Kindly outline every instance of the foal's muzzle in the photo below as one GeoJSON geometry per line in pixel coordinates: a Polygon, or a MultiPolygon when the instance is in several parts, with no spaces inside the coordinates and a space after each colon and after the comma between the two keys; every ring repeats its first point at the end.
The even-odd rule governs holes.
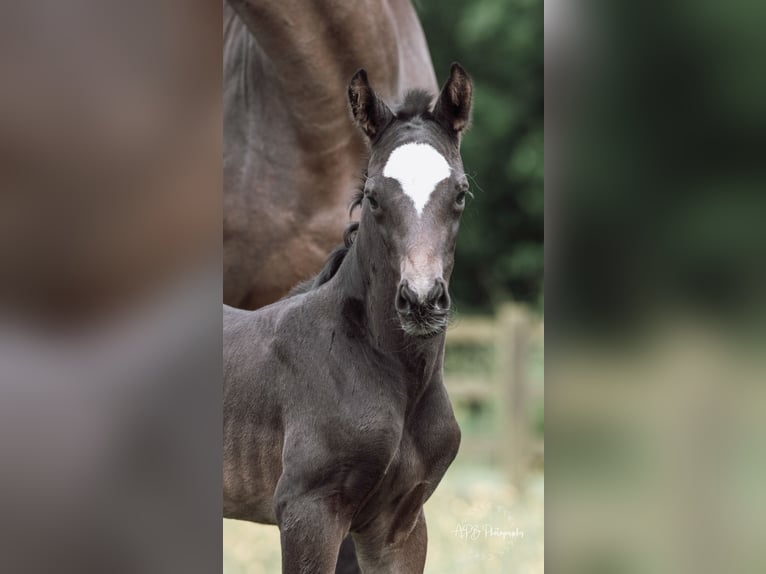
{"type": "Polygon", "coordinates": [[[451,302],[447,287],[443,279],[437,278],[429,288],[425,290],[416,291],[405,278],[398,285],[395,305],[403,330],[408,334],[421,337],[428,337],[442,332],[448,324],[451,302]]]}

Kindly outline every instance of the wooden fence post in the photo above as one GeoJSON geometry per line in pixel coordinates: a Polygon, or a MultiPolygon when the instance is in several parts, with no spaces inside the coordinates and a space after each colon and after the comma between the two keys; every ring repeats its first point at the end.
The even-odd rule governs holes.
{"type": "Polygon", "coordinates": [[[523,308],[513,305],[504,305],[500,310],[498,316],[498,333],[496,351],[498,385],[502,394],[504,444],[501,445],[503,462],[509,474],[511,482],[519,491],[523,491],[529,457],[529,440],[530,426],[527,381],[530,318],[523,308]]]}

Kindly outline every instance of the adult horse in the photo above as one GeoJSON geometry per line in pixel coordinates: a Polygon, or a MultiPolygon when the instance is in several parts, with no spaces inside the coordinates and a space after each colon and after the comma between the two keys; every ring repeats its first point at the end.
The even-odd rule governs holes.
{"type": "Polygon", "coordinates": [[[349,192],[355,188],[364,160],[365,144],[349,120],[343,101],[348,79],[361,66],[374,71],[372,79],[387,101],[397,101],[406,87],[435,91],[436,80],[424,35],[410,0],[356,0],[344,3],[327,0],[228,0],[224,12],[224,303],[251,310],[277,300],[298,282],[316,273],[343,230],[349,192]]]}
{"type": "Polygon", "coordinates": [[[300,292],[254,312],[224,306],[224,512],[227,517],[279,525],[281,537],[283,573],[325,574],[334,572],[342,539],[351,532],[363,572],[423,573],[426,551],[426,527],[423,508],[457,453],[460,434],[442,378],[445,331],[451,307],[448,286],[453,266],[455,244],[468,187],[459,152],[460,138],[469,118],[472,95],[471,79],[455,64],[447,82],[432,110],[432,97],[421,91],[410,92],[395,113],[376,95],[362,69],[355,74],[347,91],[354,119],[369,140],[370,152],[359,223],[350,228],[345,245],[332,254],[323,272],[300,292]]]}

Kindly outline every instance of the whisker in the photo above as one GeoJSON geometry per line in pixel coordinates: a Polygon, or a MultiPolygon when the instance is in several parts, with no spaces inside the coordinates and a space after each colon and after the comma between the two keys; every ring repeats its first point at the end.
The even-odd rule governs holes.
{"type": "MultiPolygon", "coordinates": [[[[465,174],[467,178],[469,178],[472,182],[472,187],[475,186],[480,192],[485,193],[485,190],[481,187],[476,179],[475,175],[466,172],[465,174]]],[[[471,194],[470,197],[473,197],[473,194],[471,194]]]]}

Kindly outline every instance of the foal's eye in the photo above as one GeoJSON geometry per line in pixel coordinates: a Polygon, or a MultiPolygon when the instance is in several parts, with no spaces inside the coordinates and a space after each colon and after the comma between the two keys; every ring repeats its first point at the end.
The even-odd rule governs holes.
{"type": "Polygon", "coordinates": [[[374,210],[379,208],[379,204],[375,198],[367,194],[366,199],[368,200],[370,207],[374,210]]]}

